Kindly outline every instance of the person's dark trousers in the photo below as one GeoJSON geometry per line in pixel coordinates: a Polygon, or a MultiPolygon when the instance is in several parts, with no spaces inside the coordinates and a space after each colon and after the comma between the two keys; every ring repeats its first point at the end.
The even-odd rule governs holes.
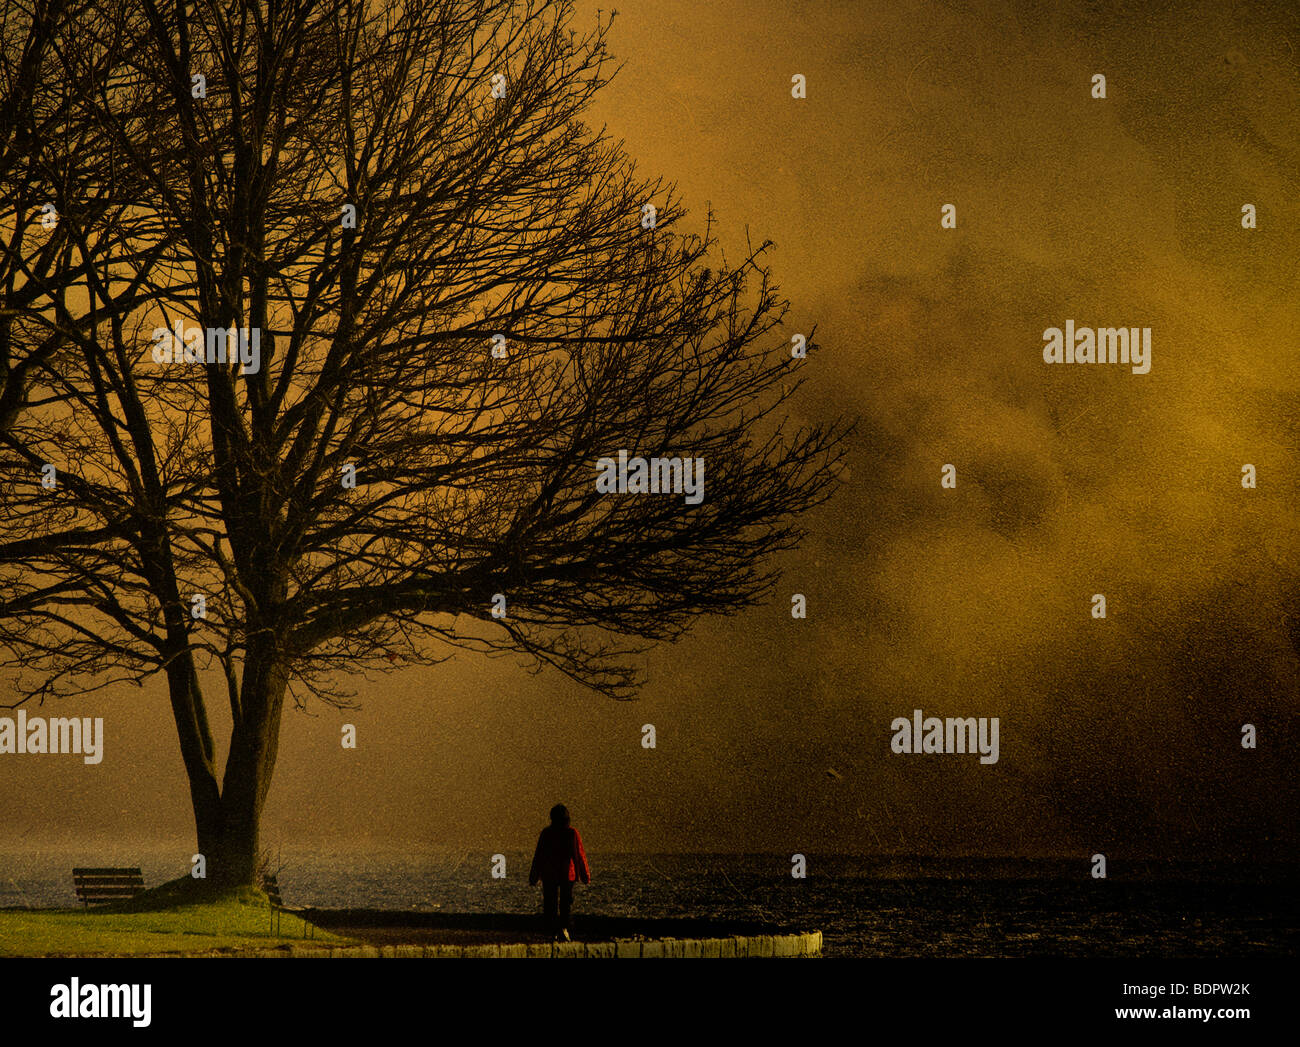
{"type": "Polygon", "coordinates": [[[560,933],[561,929],[568,929],[572,934],[572,915],[573,883],[569,881],[543,881],[544,912],[549,933],[555,935],[560,933]]]}

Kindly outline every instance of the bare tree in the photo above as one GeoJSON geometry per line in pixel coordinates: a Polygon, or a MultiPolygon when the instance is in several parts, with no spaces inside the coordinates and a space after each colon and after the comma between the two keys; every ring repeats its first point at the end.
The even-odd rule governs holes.
{"type": "Polygon", "coordinates": [[[719,258],[710,220],[690,234],[672,186],[640,177],[620,146],[582,121],[591,98],[609,79],[605,19],[583,36],[573,29],[571,5],[528,0],[284,0],[199,0],[163,8],[153,0],[39,4],[5,31],[4,111],[23,113],[0,161],[6,192],[5,303],[0,338],[0,643],[24,700],[165,674],[194,801],[199,846],[217,883],[251,881],[285,698],[347,702],[342,680],[445,659],[457,649],[522,652],[614,698],[632,694],[643,647],[679,637],[701,614],[728,614],[763,599],[774,579],[769,557],[799,541],[796,516],[830,495],[846,427],[838,423],[791,429],[781,409],[800,384],[761,244],[733,266],[719,258]],[[596,461],[619,453],[702,458],[708,468],[705,500],[598,492],[596,461]],[[158,347],[179,330],[248,334],[257,359],[159,362],[158,347]],[[220,782],[202,680],[219,669],[234,725],[220,782]],[[57,230],[37,235],[32,208],[44,192],[61,202],[57,230]]]}

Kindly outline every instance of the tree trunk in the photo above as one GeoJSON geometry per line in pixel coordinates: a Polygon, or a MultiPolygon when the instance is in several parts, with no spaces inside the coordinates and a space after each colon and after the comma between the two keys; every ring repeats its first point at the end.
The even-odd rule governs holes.
{"type": "Polygon", "coordinates": [[[181,648],[170,660],[167,671],[169,692],[184,764],[189,782],[197,839],[197,853],[209,859],[221,846],[223,817],[221,796],[214,765],[213,744],[191,655],[187,648],[181,648]]]}
{"type": "Polygon", "coordinates": [[[209,830],[212,850],[206,853],[209,881],[219,886],[258,885],[261,815],[272,779],[277,753],[282,705],[287,683],[287,672],[277,653],[258,644],[250,651],[244,667],[241,700],[241,719],[233,729],[219,805],[219,822],[205,822],[196,806],[202,846],[205,824],[209,830]]]}
{"type": "Polygon", "coordinates": [[[256,782],[246,784],[243,778],[230,781],[230,769],[234,766],[232,753],[232,763],[227,772],[228,784],[221,800],[221,834],[213,853],[208,856],[208,876],[215,885],[228,886],[256,884],[259,865],[261,803],[255,800],[256,782]]]}

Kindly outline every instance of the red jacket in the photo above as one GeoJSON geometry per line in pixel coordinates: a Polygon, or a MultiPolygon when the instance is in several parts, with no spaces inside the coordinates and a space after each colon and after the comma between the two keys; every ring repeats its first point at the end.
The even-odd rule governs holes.
{"type": "Polygon", "coordinates": [[[551,824],[541,831],[529,875],[529,886],[535,886],[538,881],[555,882],[579,880],[585,884],[590,884],[590,873],[581,837],[575,827],[561,828],[551,824]]]}

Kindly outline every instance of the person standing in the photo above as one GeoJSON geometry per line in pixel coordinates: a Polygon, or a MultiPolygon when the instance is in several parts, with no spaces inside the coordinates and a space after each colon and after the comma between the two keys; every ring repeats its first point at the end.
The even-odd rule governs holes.
{"type": "Polygon", "coordinates": [[[581,837],[577,829],[571,826],[569,813],[564,805],[558,804],[550,810],[550,824],[541,831],[530,870],[529,885],[535,887],[540,880],[543,887],[543,907],[548,929],[555,940],[571,941],[573,888],[576,881],[590,885],[590,872],[581,837]]]}

